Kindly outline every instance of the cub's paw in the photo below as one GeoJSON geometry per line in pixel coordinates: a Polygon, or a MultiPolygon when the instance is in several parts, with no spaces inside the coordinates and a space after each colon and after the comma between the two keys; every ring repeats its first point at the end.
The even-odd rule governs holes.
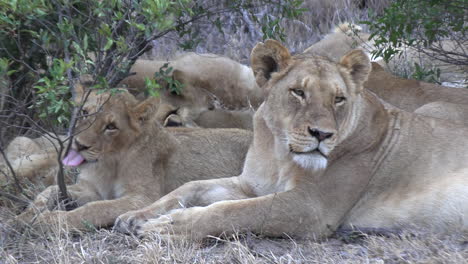
{"type": "Polygon", "coordinates": [[[113,229],[116,231],[126,234],[136,234],[136,229],[143,224],[148,221],[149,218],[152,217],[144,213],[136,211],[131,211],[126,213],[119,216],[116,220],[113,229]]]}

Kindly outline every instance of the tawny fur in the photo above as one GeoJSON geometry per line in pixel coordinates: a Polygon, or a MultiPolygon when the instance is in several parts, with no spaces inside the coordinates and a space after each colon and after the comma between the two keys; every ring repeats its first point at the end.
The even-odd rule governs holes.
{"type": "Polygon", "coordinates": [[[374,48],[372,44],[369,40],[370,34],[363,32],[360,26],[349,23],[342,23],[335,28],[332,32],[328,34],[321,40],[315,43],[303,52],[326,57],[334,61],[338,62],[341,58],[343,56],[352,49],[359,48],[370,51],[374,48]]]}
{"type": "Polygon", "coordinates": [[[123,90],[114,95],[92,92],[84,106],[83,117],[79,120],[76,130],[81,132],[75,137],[73,148],[77,149],[78,143],[86,148],[81,147],[80,154],[87,160],[80,167],[81,171],[77,183],[68,187],[69,195],[79,208],[71,211],[49,211],[57,195],[57,186],[48,187],[18,219],[28,222],[35,218],[35,223],[49,225],[62,223],[73,229],[84,229],[88,223],[97,227],[111,225],[118,216],[130,210],[140,208],[151,203],[182,184],[189,181],[216,177],[224,177],[240,173],[247,150],[251,140],[251,132],[235,129],[191,129],[183,128],[167,130],[154,121],[155,106],[153,97],[139,103],[129,92],[123,90]]]}
{"type": "MultiPolygon", "coordinates": [[[[14,176],[12,173],[10,168],[4,158],[0,154],[0,180],[1,184],[12,184],[15,176],[19,181],[23,181],[26,179],[35,184],[40,184],[44,186],[49,186],[56,183],[56,178],[58,170],[58,156],[59,146],[57,141],[52,136],[44,135],[33,139],[26,137],[20,136],[13,139],[5,150],[6,157],[14,172],[14,176]]],[[[72,180],[70,177],[66,177],[66,181],[71,184],[72,180]]],[[[61,135],[61,139],[63,140],[66,138],[61,135]]]]}
{"type": "MultiPolygon", "coordinates": [[[[254,116],[254,139],[247,155],[242,174],[234,177],[187,183],[146,208],[124,214],[117,219],[116,226],[118,230],[131,230],[141,236],[153,232],[162,237],[200,239],[210,235],[231,234],[238,231],[250,231],[270,236],[294,236],[320,239],[331,234],[340,226],[376,227],[387,228],[415,225],[442,230],[454,228],[468,229],[468,128],[447,121],[406,112],[384,103],[362,86],[371,70],[369,58],[359,49],[344,56],[339,63],[305,54],[287,58],[288,63],[274,60],[282,56],[274,56],[264,63],[276,63],[275,68],[264,64],[262,68],[279,69],[261,86],[270,93],[254,116]]],[[[265,44],[260,44],[253,50],[252,59],[260,49],[278,45],[264,45],[275,41],[267,40],[265,44]]],[[[283,46],[281,54],[289,53],[283,46]]],[[[276,52],[269,50],[260,53],[276,52]]]]}
{"type": "Polygon", "coordinates": [[[237,110],[233,110],[215,109],[210,111],[206,111],[200,114],[200,116],[193,121],[199,126],[209,128],[240,128],[249,130],[253,130],[253,116],[255,111],[253,109],[237,110]]]}
{"type": "Polygon", "coordinates": [[[386,71],[379,64],[372,62],[372,70],[367,81],[364,85],[365,88],[373,92],[386,101],[404,110],[412,112],[424,105],[432,102],[441,101],[457,104],[466,104],[468,101],[468,89],[460,89],[452,88],[430,83],[414,80],[405,79],[397,77],[386,71]]]}
{"type": "Polygon", "coordinates": [[[437,101],[435,102],[429,103],[422,106],[415,110],[414,113],[416,113],[432,117],[449,120],[456,123],[464,125],[468,127],[468,104],[458,104],[450,103],[442,101],[437,101]]]}
{"type": "MultiPolygon", "coordinates": [[[[257,87],[254,77],[250,68],[225,57],[212,54],[204,54],[188,53],[169,62],[169,66],[173,68],[172,77],[183,84],[182,94],[178,95],[165,89],[161,91],[161,99],[160,106],[156,114],[156,118],[161,124],[171,114],[175,113],[180,116],[185,125],[190,126],[198,126],[193,120],[198,119],[201,114],[205,112],[216,108],[236,110],[259,106],[264,97],[263,91],[257,87]]],[[[160,67],[167,62],[155,61],[138,60],[130,71],[138,73],[123,80],[121,84],[124,84],[131,88],[144,89],[144,77],[154,78],[154,72],[159,72],[160,67]]]]}

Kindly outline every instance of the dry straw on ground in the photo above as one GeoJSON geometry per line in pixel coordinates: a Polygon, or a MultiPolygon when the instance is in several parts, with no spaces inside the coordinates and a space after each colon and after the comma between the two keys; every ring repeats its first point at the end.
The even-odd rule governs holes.
{"type": "MultiPolygon", "coordinates": [[[[438,263],[468,263],[468,233],[434,234],[419,231],[405,232],[388,236],[364,235],[357,233],[347,233],[319,242],[307,240],[265,238],[249,234],[235,236],[229,239],[210,239],[201,244],[188,241],[171,241],[167,243],[160,240],[157,235],[149,239],[142,240],[108,230],[95,230],[80,234],[73,234],[64,228],[57,228],[55,232],[47,233],[25,229],[21,234],[2,225],[0,237],[0,263],[438,263]]],[[[3,209],[0,218],[0,222],[4,223],[11,219],[11,213],[3,209]]]]}

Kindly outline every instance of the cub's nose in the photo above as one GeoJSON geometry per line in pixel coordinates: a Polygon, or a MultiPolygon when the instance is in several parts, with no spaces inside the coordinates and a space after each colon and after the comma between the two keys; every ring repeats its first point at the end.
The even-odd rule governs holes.
{"type": "Polygon", "coordinates": [[[329,138],[333,136],[333,133],[329,132],[324,132],[314,128],[315,129],[311,129],[310,126],[308,129],[309,133],[319,141],[322,141],[329,138]]]}
{"type": "Polygon", "coordinates": [[[78,152],[89,149],[89,146],[86,146],[82,144],[77,140],[75,138],[75,143],[76,149],[78,152]]]}

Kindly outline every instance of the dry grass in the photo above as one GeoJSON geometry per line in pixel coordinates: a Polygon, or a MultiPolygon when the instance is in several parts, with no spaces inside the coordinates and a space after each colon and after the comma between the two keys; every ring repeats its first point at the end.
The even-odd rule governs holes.
{"type": "MultiPolygon", "coordinates": [[[[2,224],[0,228],[0,263],[189,263],[458,263],[468,263],[468,233],[433,234],[422,231],[415,231],[411,234],[407,233],[387,237],[374,235],[359,235],[348,233],[320,242],[305,240],[264,238],[250,234],[224,239],[209,239],[202,244],[185,241],[176,241],[162,242],[156,235],[150,239],[142,240],[108,230],[94,230],[79,234],[73,234],[64,229],[57,228],[53,234],[26,228],[21,233],[2,224]]],[[[0,222],[5,223],[13,218],[10,211],[4,208],[0,213],[0,222]]]]}

